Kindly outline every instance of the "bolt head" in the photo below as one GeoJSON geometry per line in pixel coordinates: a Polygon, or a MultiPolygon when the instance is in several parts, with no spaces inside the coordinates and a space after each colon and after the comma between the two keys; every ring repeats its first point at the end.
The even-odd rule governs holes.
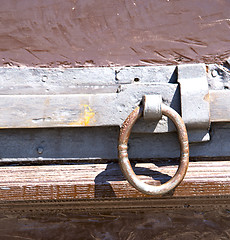
{"type": "Polygon", "coordinates": [[[38,147],[37,150],[38,154],[42,154],[44,150],[42,147],[38,147]]]}

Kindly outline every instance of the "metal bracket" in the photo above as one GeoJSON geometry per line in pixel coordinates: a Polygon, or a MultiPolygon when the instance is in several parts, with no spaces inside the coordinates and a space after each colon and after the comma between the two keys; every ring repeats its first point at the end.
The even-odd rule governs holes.
{"type": "Polygon", "coordinates": [[[209,93],[208,82],[206,74],[206,68],[205,64],[189,64],[185,65],[178,65],[178,82],[180,85],[181,109],[181,115],[185,123],[188,130],[189,138],[190,142],[196,142],[209,141],[210,139],[209,131],[210,123],[210,116],[209,93]]]}
{"type": "MultiPolygon", "coordinates": [[[[0,111],[5,113],[0,115],[0,128],[33,128],[99,126],[121,126],[121,124],[132,110],[140,103],[144,95],[161,95],[163,103],[171,107],[179,113],[181,113],[183,119],[189,131],[189,142],[195,142],[208,141],[210,138],[209,133],[210,119],[215,122],[222,121],[224,114],[230,114],[228,110],[223,113],[219,111],[221,102],[217,91],[209,91],[208,83],[211,87],[218,81],[218,90],[219,90],[223,80],[213,81],[212,75],[218,80],[218,75],[222,71],[211,66],[212,74],[206,74],[206,64],[186,64],[188,65],[171,66],[143,67],[66,69],[20,68],[0,68],[0,111]],[[209,98],[212,105],[209,107],[209,98]]],[[[150,104],[146,108],[144,114],[144,119],[140,119],[133,129],[134,133],[162,133],[175,132],[175,127],[164,115],[159,122],[160,116],[159,106],[150,104]],[[156,113],[150,117],[152,111],[156,113]]],[[[152,102],[157,101],[159,105],[160,99],[147,101],[152,102]]],[[[230,96],[225,90],[225,95],[230,96]]],[[[225,80],[224,86],[228,86],[225,80]]]]}
{"type": "MultiPolygon", "coordinates": [[[[207,157],[230,156],[229,138],[230,130],[230,74],[229,65],[224,66],[197,64],[192,65],[134,67],[114,68],[74,68],[70,69],[20,68],[0,68],[0,121],[1,135],[0,139],[1,151],[1,161],[29,161],[103,159],[117,159],[117,151],[116,147],[119,128],[131,112],[141,103],[143,96],[148,95],[157,95],[162,97],[162,103],[172,108],[183,117],[189,131],[189,142],[200,142],[208,139],[209,113],[208,98],[210,102],[210,118],[212,129],[211,140],[202,144],[190,144],[190,157],[207,157]],[[187,108],[193,113],[186,112],[187,108]]],[[[153,102],[146,109],[145,118],[140,118],[137,123],[133,126],[129,144],[129,152],[130,158],[170,158],[179,157],[178,144],[175,137],[176,130],[172,122],[165,115],[158,121],[159,116],[154,120],[146,118],[146,113],[157,112],[159,103],[153,102]]]]}
{"type": "Polygon", "coordinates": [[[143,115],[144,119],[155,121],[159,121],[162,117],[162,109],[161,111],[162,97],[159,95],[145,95],[143,98],[143,102],[144,108],[143,115]]]}

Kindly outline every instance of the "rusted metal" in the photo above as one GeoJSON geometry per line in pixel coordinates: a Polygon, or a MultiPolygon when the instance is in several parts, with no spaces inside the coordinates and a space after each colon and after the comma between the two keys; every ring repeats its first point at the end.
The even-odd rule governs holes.
{"type": "Polygon", "coordinates": [[[139,106],[133,110],[122,125],[120,132],[118,144],[118,153],[120,166],[123,173],[126,178],[131,185],[142,193],[152,195],[160,195],[168,193],[181,183],[186,173],[189,163],[189,148],[187,132],[185,125],[182,119],[178,113],[175,110],[163,104],[161,106],[162,110],[162,114],[165,115],[171,119],[175,125],[177,129],[180,146],[180,160],[178,169],[174,176],[167,182],[161,185],[157,186],[149,185],[141,181],[134,172],[128,158],[127,146],[129,137],[131,132],[132,128],[137,120],[137,119],[141,117],[143,113],[143,106],[139,106]]]}

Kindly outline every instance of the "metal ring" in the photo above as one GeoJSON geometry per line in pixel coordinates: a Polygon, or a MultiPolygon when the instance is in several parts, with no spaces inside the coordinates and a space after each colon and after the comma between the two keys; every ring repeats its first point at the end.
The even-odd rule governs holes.
{"type": "Polygon", "coordinates": [[[127,118],[123,124],[121,128],[119,137],[118,148],[119,163],[122,171],[124,175],[130,184],[135,188],[141,192],[145,194],[154,195],[160,195],[165,194],[169,192],[179,185],[183,179],[186,173],[188,167],[189,161],[189,146],[187,133],[185,125],[182,119],[178,113],[170,107],[169,107],[162,103],[162,114],[165,115],[171,119],[177,128],[180,145],[180,161],[179,166],[176,173],[169,181],[161,185],[157,186],[149,185],[141,181],[138,177],[134,172],[131,166],[130,162],[128,158],[127,146],[129,137],[133,126],[137,120],[143,113],[143,106],[139,106],[135,109],[131,113],[127,118]]]}

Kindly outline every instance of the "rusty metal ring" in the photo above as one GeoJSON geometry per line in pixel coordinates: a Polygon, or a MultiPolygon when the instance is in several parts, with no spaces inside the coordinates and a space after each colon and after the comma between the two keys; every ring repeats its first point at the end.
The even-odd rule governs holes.
{"type": "Polygon", "coordinates": [[[162,110],[162,114],[165,115],[171,119],[177,128],[180,145],[180,160],[178,169],[174,176],[167,182],[161,185],[157,186],[150,185],[142,182],[134,172],[128,158],[127,146],[129,137],[133,126],[137,120],[143,113],[143,106],[139,106],[135,109],[131,113],[127,118],[121,127],[118,144],[118,149],[119,163],[122,171],[124,175],[130,184],[135,188],[141,192],[145,194],[154,195],[160,195],[165,194],[169,192],[179,185],[183,179],[186,173],[188,167],[189,161],[189,146],[187,133],[185,125],[182,119],[178,113],[170,107],[163,104],[161,106],[162,110]]]}

